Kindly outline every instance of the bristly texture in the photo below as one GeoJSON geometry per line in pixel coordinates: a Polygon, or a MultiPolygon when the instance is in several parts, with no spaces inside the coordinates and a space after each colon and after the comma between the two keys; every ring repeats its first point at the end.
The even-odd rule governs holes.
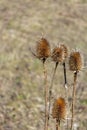
{"type": "Polygon", "coordinates": [[[37,44],[36,50],[37,54],[37,57],[42,60],[46,60],[50,55],[50,47],[49,43],[45,38],[41,38],[41,39],[37,44]]]}
{"type": "Polygon", "coordinates": [[[64,58],[65,60],[68,56],[68,49],[66,45],[63,44],[59,45],[63,48],[64,54],[64,58]]]}
{"type": "Polygon", "coordinates": [[[69,60],[69,67],[71,71],[77,71],[77,72],[81,70],[82,68],[82,57],[80,53],[81,52],[76,52],[78,51],[74,52],[71,52],[69,60]]]}
{"type": "Polygon", "coordinates": [[[52,56],[53,61],[57,62],[60,63],[58,62],[63,62],[64,58],[64,52],[62,47],[55,47],[53,50],[52,54],[51,58],[52,56]]]}
{"type": "Polygon", "coordinates": [[[55,118],[59,120],[59,122],[63,119],[65,119],[66,111],[66,104],[64,98],[61,97],[55,100],[53,105],[52,114],[53,118],[55,118]]]}

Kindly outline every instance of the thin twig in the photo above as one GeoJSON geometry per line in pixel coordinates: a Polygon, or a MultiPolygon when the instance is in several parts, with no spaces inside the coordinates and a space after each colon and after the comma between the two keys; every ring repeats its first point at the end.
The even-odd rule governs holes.
{"type": "Polygon", "coordinates": [[[56,71],[58,64],[58,62],[56,62],[55,68],[53,74],[53,76],[51,81],[51,85],[49,89],[49,103],[48,116],[48,121],[50,117],[50,113],[51,103],[52,91],[53,83],[56,71]]]}
{"type": "Polygon", "coordinates": [[[39,57],[34,53],[30,47],[29,46],[29,50],[32,54],[34,56],[37,58],[39,57]]]}
{"type": "Polygon", "coordinates": [[[48,92],[47,79],[47,72],[45,66],[45,58],[43,61],[43,65],[44,79],[44,85],[45,89],[44,93],[45,99],[45,123],[44,130],[48,130],[48,110],[47,106],[48,96],[48,92]]]}
{"type": "Polygon", "coordinates": [[[77,76],[77,72],[78,74],[77,70],[74,74],[74,82],[72,95],[72,112],[71,125],[71,130],[73,130],[74,117],[74,113],[75,101],[75,94],[76,88],[77,76]]]}

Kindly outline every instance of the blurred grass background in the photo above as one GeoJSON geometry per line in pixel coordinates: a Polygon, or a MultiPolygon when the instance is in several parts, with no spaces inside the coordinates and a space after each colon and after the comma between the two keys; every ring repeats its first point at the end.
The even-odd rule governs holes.
{"type": "MultiPolygon", "coordinates": [[[[36,42],[43,36],[47,38],[52,48],[59,43],[63,43],[70,47],[70,51],[76,48],[81,51],[84,57],[84,66],[86,66],[87,58],[87,0],[43,0],[45,1],[37,0],[10,0],[12,1],[6,0],[0,0],[0,130],[37,130],[39,129],[43,130],[44,122],[43,118],[44,112],[44,102],[43,98],[44,94],[43,95],[44,90],[43,81],[43,70],[41,62],[37,59],[35,59],[29,51],[29,46],[35,51],[36,42]]],[[[75,122],[76,130],[87,130],[87,86],[86,78],[87,72],[85,68],[79,75],[78,84],[76,92],[77,92],[76,114],[75,122]]],[[[62,67],[59,65],[56,75],[54,83],[54,97],[64,96],[64,92],[63,87],[63,74],[62,67]]],[[[52,74],[54,66],[54,64],[52,61],[48,60],[46,64],[48,72],[48,81],[50,85],[50,83],[52,74]]],[[[71,94],[73,79],[73,74],[68,70],[68,75],[67,73],[68,78],[69,90],[69,99],[71,102],[71,94]]],[[[53,121],[52,119],[50,130],[54,129],[53,121]]],[[[68,69],[68,64],[66,68],[68,69]]]]}

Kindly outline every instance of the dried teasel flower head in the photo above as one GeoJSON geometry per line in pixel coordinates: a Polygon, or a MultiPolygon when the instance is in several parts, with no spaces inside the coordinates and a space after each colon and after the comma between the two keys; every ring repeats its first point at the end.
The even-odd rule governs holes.
{"type": "Polygon", "coordinates": [[[36,53],[37,53],[37,57],[43,61],[44,61],[49,57],[51,52],[50,51],[50,47],[49,43],[46,39],[42,37],[40,40],[40,41],[37,42],[36,53]]]}
{"type": "Polygon", "coordinates": [[[66,45],[63,44],[59,45],[63,48],[64,54],[64,60],[65,58],[65,61],[68,56],[68,49],[66,45]]]}
{"type": "Polygon", "coordinates": [[[53,118],[55,118],[59,120],[60,121],[63,119],[65,119],[66,113],[66,103],[64,98],[60,97],[59,98],[55,100],[53,105],[52,114],[53,118]]]}
{"type": "Polygon", "coordinates": [[[57,62],[60,63],[58,62],[63,62],[64,60],[64,51],[62,47],[60,46],[54,48],[51,56],[53,61],[57,62]]]}
{"type": "Polygon", "coordinates": [[[75,51],[71,52],[69,59],[69,67],[71,71],[77,71],[77,72],[81,70],[82,68],[83,62],[81,54],[79,51],[75,51]]]}

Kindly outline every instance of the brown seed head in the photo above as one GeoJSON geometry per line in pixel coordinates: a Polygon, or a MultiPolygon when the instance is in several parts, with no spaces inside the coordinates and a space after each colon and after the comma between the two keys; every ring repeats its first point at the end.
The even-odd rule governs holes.
{"type": "Polygon", "coordinates": [[[52,56],[53,61],[58,62],[63,62],[64,58],[64,52],[62,47],[55,47],[53,50],[52,54],[51,58],[52,56]]]}
{"type": "Polygon", "coordinates": [[[52,114],[53,118],[55,118],[59,120],[59,121],[63,119],[65,119],[66,111],[66,104],[64,98],[61,97],[55,100],[53,105],[52,114]]]}
{"type": "Polygon", "coordinates": [[[37,56],[38,58],[43,60],[44,59],[48,58],[50,55],[50,46],[48,42],[45,38],[41,38],[41,39],[37,44],[36,50],[37,54],[37,56]]]}
{"type": "Polygon", "coordinates": [[[82,57],[80,53],[81,52],[74,51],[76,52],[71,52],[69,60],[69,67],[71,71],[80,71],[82,67],[82,57]]]}
{"type": "Polygon", "coordinates": [[[59,45],[63,48],[64,52],[64,58],[65,60],[68,56],[68,50],[67,46],[66,46],[63,44],[59,45]]]}

